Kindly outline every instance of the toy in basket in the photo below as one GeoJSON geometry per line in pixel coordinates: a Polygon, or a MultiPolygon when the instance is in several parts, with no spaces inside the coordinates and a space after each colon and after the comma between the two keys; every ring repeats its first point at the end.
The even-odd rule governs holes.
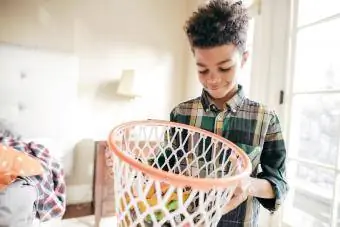
{"type": "Polygon", "coordinates": [[[114,128],[110,134],[108,141],[110,150],[114,153],[114,162],[113,166],[116,209],[118,216],[118,226],[216,226],[223,213],[224,208],[230,200],[237,185],[242,178],[250,174],[251,168],[250,160],[242,150],[228,140],[210,132],[190,126],[166,121],[154,120],[138,121],[125,123],[114,128]]]}

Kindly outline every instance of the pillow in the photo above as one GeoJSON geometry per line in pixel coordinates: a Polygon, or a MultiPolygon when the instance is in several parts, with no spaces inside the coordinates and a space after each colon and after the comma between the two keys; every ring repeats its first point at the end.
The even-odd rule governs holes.
{"type": "Polygon", "coordinates": [[[32,157],[24,152],[18,151],[11,147],[0,145],[0,190],[5,189],[10,183],[14,182],[17,177],[25,177],[39,175],[43,173],[43,169],[41,165],[39,160],[32,157]]]}
{"type": "Polygon", "coordinates": [[[8,121],[2,118],[0,118],[0,135],[3,137],[10,137],[14,139],[20,139],[21,136],[16,132],[13,129],[13,124],[12,124],[8,121]]]}

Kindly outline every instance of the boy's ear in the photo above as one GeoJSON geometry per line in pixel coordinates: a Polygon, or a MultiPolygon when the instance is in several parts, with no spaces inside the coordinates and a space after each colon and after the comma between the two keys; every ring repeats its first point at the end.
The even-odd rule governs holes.
{"type": "Polygon", "coordinates": [[[243,67],[247,61],[249,56],[249,52],[247,51],[245,51],[242,55],[241,63],[241,67],[243,67]]]}

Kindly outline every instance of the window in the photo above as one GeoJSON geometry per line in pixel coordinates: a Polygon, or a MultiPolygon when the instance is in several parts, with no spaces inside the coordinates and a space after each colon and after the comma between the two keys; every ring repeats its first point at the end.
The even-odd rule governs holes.
{"type": "Polygon", "coordinates": [[[289,159],[287,167],[291,188],[285,207],[283,221],[285,226],[321,227],[325,226],[340,227],[340,92],[340,0],[295,0],[293,17],[295,18],[292,36],[293,49],[291,59],[292,70],[291,74],[290,101],[289,135],[288,142],[288,152],[289,159]]]}

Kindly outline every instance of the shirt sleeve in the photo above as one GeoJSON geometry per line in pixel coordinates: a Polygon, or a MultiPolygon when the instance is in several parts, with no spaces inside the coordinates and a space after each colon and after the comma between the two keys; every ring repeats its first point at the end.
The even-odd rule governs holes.
{"type": "Polygon", "coordinates": [[[257,177],[259,178],[268,180],[272,186],[274,191],[275,197],[274,199],[269,199],[257,198],[260,203],[267,209],[272,212],[277,210],[283,202],[285,198],[288,191],[288,185],[286,179],[286,152],[285,143],[282,136],[281,128],[279,120],[276,114],[274,112],[271,117],[266,135],[260,160],[262,170],[257,177]]]}
{"type": "Polygon", "coordinates": [[[169,120],[172,122],[176,122],[177,121],[176,119],[176,115],[175,111],[176,113],[176,108],[173,108],[170,113],[169,120]]]}

